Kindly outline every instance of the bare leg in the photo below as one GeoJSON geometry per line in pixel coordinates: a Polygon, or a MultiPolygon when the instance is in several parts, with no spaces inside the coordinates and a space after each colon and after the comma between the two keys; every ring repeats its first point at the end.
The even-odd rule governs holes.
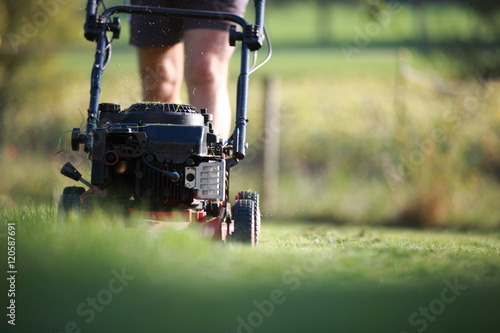
{"type": "Polygon", "coordinates": [[[168,103],[180,103],[180,94],[183,77],[184,47],[180,42],[168,48],[157,47],[138,48],[140,71],[142,79],[143,93],[143,97],[145,101],[154,101],[168,103]]]}
{"type": "Polygon", "coordinates": [[[213,121],[215,132],[220,135],[225,139],[229,138],[231,123],[231,110],[227,87],[228,67],[231,56],[233,52],[233,48],[229,44],[229,35],[227,31],[204,29],[193,29],[184,32],[184,43],[186,57],[185,66],[185,78],[187,86],[190,104],[198,108],[207,108],[209,112],[215,116],[213,121]]]}

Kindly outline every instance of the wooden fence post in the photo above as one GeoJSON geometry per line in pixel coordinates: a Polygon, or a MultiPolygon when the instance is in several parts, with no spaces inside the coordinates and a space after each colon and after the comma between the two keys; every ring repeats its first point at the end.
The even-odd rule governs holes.
{"type": "Polygon", "coordinates": [[[264,142],[263,153],[262,176],[262,206],[265,213],[270,214],[274,214],[278,211],[279,197],[279,178],[280,138],[280,80],[275,77],[266,77],[265,81],[264,108],[264,142]]]}

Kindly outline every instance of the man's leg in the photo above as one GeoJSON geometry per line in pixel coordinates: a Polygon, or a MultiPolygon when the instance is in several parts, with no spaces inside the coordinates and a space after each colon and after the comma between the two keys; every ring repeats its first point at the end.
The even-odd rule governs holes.
{"type": "Polygon", "coordinates": [[[162,47],[138,47],[140,74],[141,72],[143,91],[143,97],[145,101],[152,101],[168,103],[180,103],[181,100],[180,95],[183,77],[184,51],[182,43],[178,43],[168,48],[162,47]]]}
{"type": "Polygon", "coordinates": [[[193,29],[184,31],[184,43],[186,59],[185,64],[185,78],[187,86],[190,104],[198,108],[207,108],[209,112],[214,115],[214,125],[215,133],[221,135],[224,140],[228,139],[231,126],[231,110],[227,87],[228,67],[231,56],[234,48],[229,45],[229,33],[225,31],[210,29],[193,29]]]}

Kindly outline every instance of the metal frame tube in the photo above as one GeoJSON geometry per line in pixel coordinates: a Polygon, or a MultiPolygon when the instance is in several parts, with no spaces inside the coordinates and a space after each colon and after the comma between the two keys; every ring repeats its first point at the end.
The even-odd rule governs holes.
{"type": "MultiPolygon", "coordinates": [[[[245,41],[245,37],[243,40],[241,50],[241,65],[239,79],[238,77],[237,92],[236,125],[233,134],[233,153],[236,158],[240,160],[244,158],[246,154],[246,129],[248,120],[247,117],[248,89],[249,83],[250,51],[245,41]]],[[[264,10],[265,0],[254,0],[256,19],[256,24],[259,28],[259,36],[262,36],[262,32],[264,24],[264,10]]]]}
{"type": "Polygon", "coordinates": [[[247,109],[248,93],[249,75],[250,51],[244,42],[241,49],[241,63],[240,74],[238,78],[237,87],[236,114],[236,118],[235,129],[233,133],[233,154],[238,159],[243,159],[245,155],[246,128],[247,124],[247,109]]]}
{"type": "Polygon", "coordinates": [[[233,14],[222,12],[202,11],[167,8],[163,8],[139,6],[132,6],[122,5],[112,7],[104,11],[102,15],[108,20],[111,15],[119,13],[136,14],[146,15],[167,16],[182,18],[207,19],[222,21],[229,21],[237,24],[243,27],[248,25],[247,21],[241,17],[233,14]]]}
{"type": "Polygon", "coordinates": [[[94,63],[91,74],[91,80],[90,99],[88,112],[86,133],[87,139],[85,146],[85,151],[91,152],[90,151],[93,144],[93,132],[97,129],[99,97],[101,89],[101,85],[104,61],[106,45],[106,37],[105,31],[99,35],[97,39],[97,44],[94,63]]]}

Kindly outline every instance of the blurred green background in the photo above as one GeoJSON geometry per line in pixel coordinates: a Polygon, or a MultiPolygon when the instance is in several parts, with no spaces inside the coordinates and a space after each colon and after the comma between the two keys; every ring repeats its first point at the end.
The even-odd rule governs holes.
{"type": "MultiPolygon", "coordinates": [[[[201,239],[196,231],[151,233],[146,225],[125,229],[119,219],[97,213],[88,220],[57,222],[57,200],[64,187],[75,184],[58,173],[62,165],[69,160],[89,179],[90,163],[86,155],[71,152],[69,130],[85,123],[95,45],[84,40],[85,1],[63,0],[0,0],[0,236],[2,267],[6,273],[7,222],[16,224],[17,327],[7,327],[18,332],[297,332],[498,332],[500,192],[500,105],[499,2],[492,0],[470,1],[290,1],[267,0],[266,25],[273,44],[273,58],[250,78],[248,157],[232,170],[232,192],[250,188],[261,192],[264,217],[260,248],[229,246],[201,239]],[[274,198],[263,192],[263,148],[274,143],[264,131],[265,82],[270,80],[279,88],[270,96],[280,113],[267,128],[276,134],[279,125],[279,176],[275,177],[278,193],[274,198]]],[[[136,52],[128,44],[127,18],[122,16],[122,37],[114,43],[113,58],[103,77],[102,101],[126,106],[141,99],[136,52]]],[[[236,53],[231,64],[230,90],[233,103],[239,59],[236,53]]],[[[246,17],[252,22],[251,4],[246,17]]],[[[265,47],[259,54],[259,61],[265,57],[265,47]]],[[[9,288],[1,283],[2,294],[9,288]]],[[[107,1],[108,6],[121,1],[107,1]]]]}
{"type": "MultiPolygon", "coordinates": [[[[272,78],[280,87],[273,97],[278,103],[281,116],[278,191],[272,207],[263,207],[267,218],[323,220],[341,223],[388,224],[498,228],[500,224],[499,188],[500,166],[499,115],[499,4],[494,1],[326,1],[285,1],[271,0],[267,2],[266,25],[275,51],[270,62],[251,76],[250,98],[249,157],[234,170],[232,187],[262,190],[262,149],[266,145],[263,122],[265,78],[272,78]]],[[[68,130],[81,125],[88,106],[90,69],[93,62],[94,46],[83,38],[84,1],[18,1],[1,0],[0,5],[0,107],[1,125],[0,200],[4,206],[27,201],[55,203],[63,187],[72,183],[58,174],[60,166],[70,160],[88,176],[90,163],[83,154],[77,155],[70,151],[68,130]]],[[[114,45],[112,61],[103,78],[102,101],[119,103],[125,106],[141,99],[135,50],[128,45],[128,24],[124,15],[122,36],[114,45]]],[[[239,60],[237,53],[233,58],[230,91],[234,92],[239,60]]],[[[252,21],[252,10],[250,5],[246,17],[252,21]]],[[[121,1],[107,1],[108,6],[121,1]]],[[[265,48],[258,57],[263,59],[265,48]]]]}

